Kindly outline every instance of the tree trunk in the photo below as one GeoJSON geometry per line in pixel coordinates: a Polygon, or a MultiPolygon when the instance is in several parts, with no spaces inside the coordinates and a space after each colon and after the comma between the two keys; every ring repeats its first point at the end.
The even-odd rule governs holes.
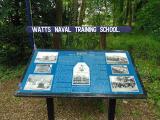
{"type": "Polygon", "coordinates": [[[115,0],[113,0],[113,10],[112,8],[113,14],[113,26],[117,25],[116,24],[116,17],[115,19],[116,15],[116,7],[115,3],[116,5],[115,0]]]}
{"type": "Polygon", "coordinates": [[[72,4],[71,13],[71,20],[70,24],[73,26],[76,26],[77,25],[78,11],[78,0],[72,0],[72,4]]]}
{"type": "Polygon", "coordinates": [[[80,10],[79,19],[78,17],[79,26],[82,26],[84,18],[85,18],[85,13],[86,5],[85,7],[86,1],[87,0],[82,0],[82,2],[80,10]]]}
{"type": "MultiPolygon", "coordinates": [[[[62,0],[55,0],[56,6],[55,10],[56,14],[55,19],[56,20],[55,25],[57,26],[61,26],[62,24],[62,19],[63,9],[63,5],[62,0]]],[[[53,33],[53,45],[54,49],[59,49],[63,46],[62,45],[61,33],[53,33]]]]}
{"type": "Polygon", "coordinates": [[[106,33],[100,33],[100,47],[101,49],[105,49],[106,47],[106,33]]]}
{"type": "Polygon", "coordinates": [[[127,0],[126,3],[125,18],[124,23],[125,24],[126,24],[128,20],[129,8],[129,0],[127,0]]]}
{"type": "Polygon", "coordinates": [[[129,15],[128,24],[131,28],[132,24],[132,4],[131,0],[128,0],[129,2],[128,6],[129,4],[129,15]]]}
{"type": "MultiPolygon", "coordinates": [[[[78,24],[78,0],[72,0],[71,5],[71,14],[69,19],[70,21],[69,20],[69,25],[73,26],[77,26],[78,24]]],[[[67,47],[70,46],[72,46],[73,42],[74,37],[73,39],[73,37],[74,33],[67,33],[66,43],[65,43],[67,47]]]]}
{"type": "Polygon", "coordinates": [[[11,18],[11,22],[14,24],[12,25],[19,26],[20,24],[20,20],[19,7],[20,7],[19,4],[19,0],[14,0],[13,3],[14,6],[13,7],[14,11],[15,9],[15,14],[13,15],[12,13],[11,18]]]}
{"type": "Polygon", "coordinates": [[[119,26],[123,25],[123,21],[124,13],[124,1],[122,0],[120,1],[119,2],[119,8],[117,12],[119,13],[119,16],[117,22],[119,26]]]}

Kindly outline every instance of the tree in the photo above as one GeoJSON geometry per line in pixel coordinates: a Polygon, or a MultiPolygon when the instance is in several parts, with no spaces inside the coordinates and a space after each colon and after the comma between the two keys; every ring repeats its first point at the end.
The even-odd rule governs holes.
{"type": "MultiPolygon", "coordinates": [[[[63,14],[62,16],[63,12],[63,5],[62,0],[55,0],[56,7],[55,8],[55,16],[56,14],[55,19],[55,25],[57,26],[61,26],[62,24],[62,18],[63,14]]],[[[62,43],[61,34],[59,33],[53,33],[53,47],[56,49],[60,49],[62,47],[62,43]]]]}
{"type": "Polygon", "coordinates": [[[127,3],[128,7],[128,24],[131,28],[132,24],[132,0],[128,0],[128,5],[127,3]]]}
{"type": "Polygon", "coordinates": [[[78,18],[78,24],[80,27],[83,23],[83,21],[85,17],[86,4],[86,0],[81,0],[80,6],[80,10],[78,18]]]}
{"type": "Polygon", "coordinates": [[[138,12],[137,17],[137,23],[136,21],[137,28],[141,29],[139,30],[144,30],[146,32],[152,33],[160,38],[160,34],[159,36],[160,30],[160,13],[159,15],[160,1],[158,0],[153,0],[155,1],[149,0],[147,4],[146,2],[145,4],[141,10],[141,11],[138,12]]]}
{"type": "Polygon", "coordinates": [[[72,5],[71,10],[71,14],[70,25],[75,26],[76,26],[78,22],[77,23],[78,17],[78,0],[72,0],[72,4],[71,2],[72,5]]]}

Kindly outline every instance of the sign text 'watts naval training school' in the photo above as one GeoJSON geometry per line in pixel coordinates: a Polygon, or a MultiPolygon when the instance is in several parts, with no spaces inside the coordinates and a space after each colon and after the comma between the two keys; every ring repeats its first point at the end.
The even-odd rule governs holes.
{"type": "Polygon", "coordinates": [[[95,27],[89,26],[28,26],[26,30],[26,31],[30,33],[35,32],[40,33],[47,32],[51,33],[51,32],[55,33],[59,33],[68,32],[66,33],[73,32],[80,32],[78,33],[85,32],[118,32],[116,33],[121,32],[129,32],[131,31],[131,27],[127,26],[99,26],[95,27]]]}

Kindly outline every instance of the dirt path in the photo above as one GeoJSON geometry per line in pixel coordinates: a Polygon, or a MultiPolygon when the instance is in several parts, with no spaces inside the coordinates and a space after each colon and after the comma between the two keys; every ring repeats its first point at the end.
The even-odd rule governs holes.
{"type": "MultiPolygon", "coordinates": [[[[10,80],[1,84],[0,85],[0,120],[47,120],[47,115],[46,108],[45,99],[41,98],[20,98],[14,97],[14,93],[17,88],[18,80],[10,80]]],[[[75,99],[61,98],[57,98],[59,99],[55,99],[55,112],[56,120],[103,120],[107,119],[106,111],[107,112],[105,105],[106,107],[107,105],[102,103],[100,99],[75,99]]],[[[116,115],[116,120],[158,120],[155,115],[154,112],[153,108],[148,104],[146,100],[129,100],[121,101],[123,100],[118,100],[117,104],[116,115]]]]}

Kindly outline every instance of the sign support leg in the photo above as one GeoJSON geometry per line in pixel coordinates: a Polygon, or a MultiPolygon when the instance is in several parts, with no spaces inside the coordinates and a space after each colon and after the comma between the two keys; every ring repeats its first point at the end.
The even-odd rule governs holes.
{"type": "Polygon", "coordinates": [[[46,98],[47,108],[48,116],[48,120],[55,120],[54,117],[54,98],[46,98]]]}
{"type": "Polygon", "coordinates": [[[116,104],[116,99],[113,99],[109,98],[108,112],[108,120],[114,120],[115,116],[115,112],[116,104]]]}

